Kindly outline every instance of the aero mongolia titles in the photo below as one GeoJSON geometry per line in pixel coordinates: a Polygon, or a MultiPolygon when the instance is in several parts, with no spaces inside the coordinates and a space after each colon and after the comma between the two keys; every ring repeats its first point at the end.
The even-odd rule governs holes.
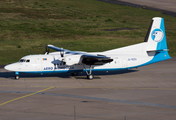
{"type": "Polygon", "coordinates": [[[56,50],[58,52],[51,52],[53,53],[46,52],[45,54],[41,55],[29,55],[21,58],[19,62],[14,63],[7,65],[4,68],[7,70],[16,72],[15,73],[15,79],[19,79],[20,72],[21,73],[38,73],[42,74],[49,73],[56,73],[60,74],[65,73],[70,73],[73,75],[78,75],[79,72],[84,72],[87,74],[87,78],[90,79],[94,79],[93,72],[98,71],[112,71],[128,69],[135,68],[146,65],[165,60],[170,59],[168,52],[166,38],[164,22],[164,19],[159,17],[154,17],[156,18],[153,18],[150,26],[146,35],[145,39],[143,43],[136,44],[120,48],[110,50],[102,52],[92,52],[72,51],[54,46],[52,45],[47,45],[48,48],[56,50]]]}

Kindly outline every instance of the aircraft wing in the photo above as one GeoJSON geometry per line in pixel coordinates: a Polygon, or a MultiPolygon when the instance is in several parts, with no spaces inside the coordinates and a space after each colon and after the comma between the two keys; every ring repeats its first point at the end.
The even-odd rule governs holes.
{"type": "Polygon", "coordinates": [[[61,48],[51,45],[47,45],[47,47],[57,51],[61,51],[60,52],[62,51],[66,53],[67,54],[73,54],[71,55],[80,54],[84,54],[84,52],[71,51],[66,49],[61,48]]]}
{"type": "Polygon", "coordinates": [[[69,50],[61,48],[51,45],[47,45],[47,47],[57,51],[64,51],[68,52],[69,50]]]}
{"type": "Polygon", "coordinates": [[[47,47],[57,51],[63,51],[67,54],[71,54],[70,58],[71,57],[73,58],[72,56],[76,55],[80,55],[80,59],[82,60],[81,63],[88,65],[103,65],[105,63],[111,62],[114,60],[109,57],[102,55],[97,54],[97,55],[90,54],[83,52],[72,51],[65,49],[57,47],[52,45],[48,45],[47,47]]]}

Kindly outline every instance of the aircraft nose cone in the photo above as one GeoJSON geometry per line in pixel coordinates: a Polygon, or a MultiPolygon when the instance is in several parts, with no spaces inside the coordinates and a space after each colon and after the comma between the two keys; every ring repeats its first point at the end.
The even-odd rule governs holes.
{"type": "Polygon", "coordinates": [[[4,68],[5,70],[9,70],[10,72],[10,65],[6,65],[4,68]]]}
{"type": "Polygon", "coordinates": [[[7,65],[3,68],[6,70],[11,71],[16,71],[18,67],[18,64],[14,63],[7,65]]]}

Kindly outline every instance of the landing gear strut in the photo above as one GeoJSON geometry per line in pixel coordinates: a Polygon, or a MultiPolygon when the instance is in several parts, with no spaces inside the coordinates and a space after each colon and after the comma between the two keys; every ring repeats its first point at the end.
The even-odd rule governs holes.
{"type": "Polygon", "coordinates": [[[91,80],[95,77],[92,75],[92,65],[90,65],[89,72],[89,74],[85,67],[84,64],[83,66],[85,70],[87,75],[87,79],[91,80]]]}

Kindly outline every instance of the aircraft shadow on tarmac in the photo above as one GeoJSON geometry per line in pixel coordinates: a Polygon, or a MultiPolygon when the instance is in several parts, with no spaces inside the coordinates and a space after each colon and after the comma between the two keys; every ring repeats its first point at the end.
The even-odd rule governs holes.
{"type": "MultiPolygon", "coordinates": [[[[48,77],[53,77],[68,78],[75,77],[77,79],[87,79],[86,74],[87,73],[79,73],[78,76],[71,76],[71,74],[69,73],[58,74],[56,73],[46,74],[40,75],[42,74],[32,74],[24,73],[20,73],[20,78],[33,78],[48,77]]],[[[95,79],[101,79],[100,75],[101,76],[115,75],[129,73],[140,71],[138,70],[122,70],[120,71],[111,71],[107,73],[108,72],[93,72],[94,78],[95,79]]],[[[4,78],[15,79],[15,75],[14,72],[0,72],[0,78],[4,78]]]]}

